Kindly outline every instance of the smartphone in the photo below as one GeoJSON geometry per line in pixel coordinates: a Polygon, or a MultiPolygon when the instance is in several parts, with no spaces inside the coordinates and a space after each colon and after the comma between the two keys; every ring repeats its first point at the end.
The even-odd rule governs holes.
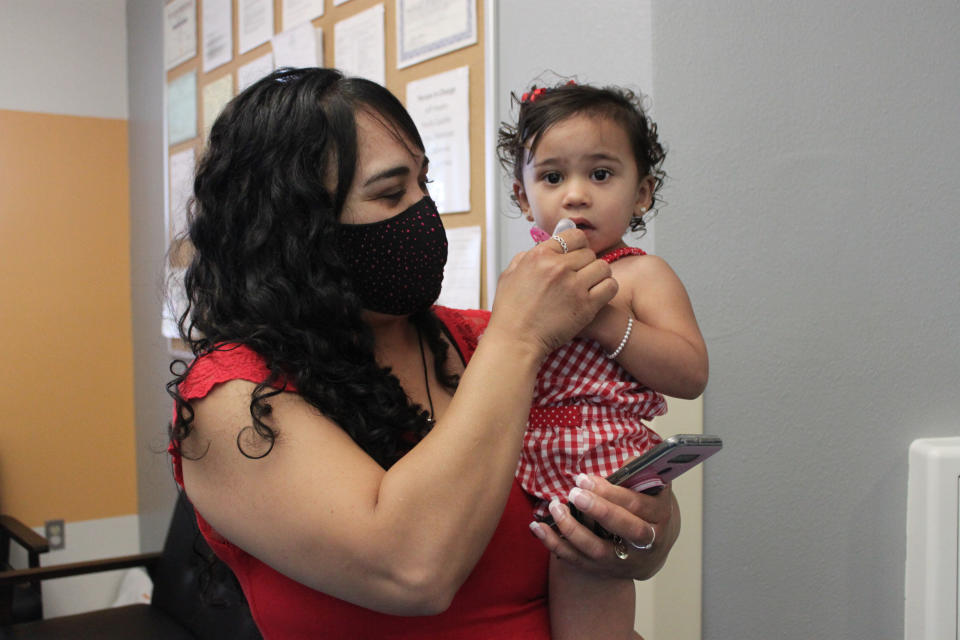
{"type": "MultiPolygon", "coordinates": [[[[678,434],[668,438],[641,455],[631,460],[606,478],[607,482],[656,496],[667,483],[711,456],[722,448],[722,439],[716,436],[700,434],[678,434]]],[[[568,503],[571,514],[583,523],[583,516],[572,503],[568,503]]],[[[594,523],[594,532],[603,537],[611,535],[594,523]]],[[[553,519],[549,514],[542,522],[550,527],[556,526],[553,519]]]]}
{"type": "Polygon", "coordinates": [[[715,436],[699,434],[678,434],[668,438],[646,452],[630,461],[606,478],[612,484],[626,487],[639,492],[656,493],[667,483],[711,456],[722,448],[722,440],[715,436]]]}

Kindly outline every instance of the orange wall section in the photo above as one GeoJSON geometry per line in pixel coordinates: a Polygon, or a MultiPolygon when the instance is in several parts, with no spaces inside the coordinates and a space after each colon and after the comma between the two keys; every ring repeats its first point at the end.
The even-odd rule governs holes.
{"type": "Polygon", "coordinates": [[[71,116],[0,110],[0,412],[0,509],[36,527],[48,519],[85,520],[137,513],[130,274],[128,147],[126,120],[71,116]]]}

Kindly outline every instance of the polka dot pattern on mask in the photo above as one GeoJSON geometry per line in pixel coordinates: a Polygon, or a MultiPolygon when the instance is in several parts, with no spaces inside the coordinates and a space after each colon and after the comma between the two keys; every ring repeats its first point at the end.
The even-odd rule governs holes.
{"type": "Polygon", "coordinates": [[[367,310],[396,315],[406,315],[425,309],[435,302],[440,292],[448,250],[446,234],[434,201],[428,196],[406,210],[389,219],[369,224],[342,224],[339,229],[339,250],[351,273],[354,288],[367,310]]]}

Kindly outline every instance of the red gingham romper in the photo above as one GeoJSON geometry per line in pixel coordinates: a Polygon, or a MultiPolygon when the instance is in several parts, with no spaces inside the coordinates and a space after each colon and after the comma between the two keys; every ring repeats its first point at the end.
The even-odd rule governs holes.
{"type": "MultiPolygon", "coordinates": [[[[526,492],[544,500],[536,508],[537,516],[546,516],[548,501],[555,496],[565,502],[577,474],[584,473],[605,477],[630,460],[661,441],[660,437],[643,422],[666,413],[667,407],[664,397],[636,380],[604,352],[597,342],[578,338],[549,355],[539,373],[516,476],[526,492]]],[[[646,255],[641,249],[626,247],[600,257],[609,263],[628,255],[646,255]]]]}

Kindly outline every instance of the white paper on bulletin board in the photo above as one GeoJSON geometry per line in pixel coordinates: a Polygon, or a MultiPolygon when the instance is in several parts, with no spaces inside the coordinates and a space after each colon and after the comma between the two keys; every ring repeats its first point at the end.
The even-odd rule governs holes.
{"type": "Polygon", "coordinates": [[[403,68],[472,44],[477,43],[477,23],[476,0],[396,0],[397,18],[397,68],[403,68]]]}
{"type": "Polygon", "coordinates": [[[240,66],[237,70],[237,93],[241,92],[252,84],[269,74],[274,70],[274,55],[272,51],[244,65],[240,66]]]}
{"type": "Polygon", "coordinates": [[[298,68],[305,67],[323,66],[322,29],[314,28],[311,22],[303,22],[297,26],[275,35],[272,42],[275,58],[275,68],[288,67],[298,68]]]}
{"type": "Polygon", "coordinates": [[[168,144],[172,145],[197,137],[197,71],[190,71],[170,81],[167,85],[167,98],[168,144]]]}
{"type": "Polygon", "coordinates": [[[180,337],[177,322],[187,307],[187,301],[184,283],[186,268],[169,268],[166,272],[164,298],[161,315],[161,330],[164,337],[173,339],[180,337]]]}
{"type": "Polygon", "coordinates": [[[226,105],[234,97],[234,89],[233,74],[229,73],[203,87],[201,94],[203,129],[203,137],[207,138],[214,122],[226,105]]]}
{"type": "Polygon", "coordinates": [[[470,209],[469,80],[469,68],[465,66],[408,83],[406,93],[406,106],[421,135],[429,161],[430,191],[440,213],[466,212],[470,209]]]}
{"type": "Polygon", "coordinates": [[[274,27],[273,6],[273,0],[240,0],[238,7],[238,52],[242,54],[260,45],[269,41],[273,34],[274,27]]]}
{"type": "Polygon", "coordinates": [[[346,75],[362,77],[385,86],[385,48],[384,5],[379,4],[334,24],[334,65],[346,75]]]}
{"type": "Polygon", "coordinates": [[[448,245],[448,258],[444,273],[442,288],[437,304],[459,309],[472,309],[479,308],[481,275],[480,268],[481,230],[480,226],[469,226],[446,230],[448,245]]]}
{"type": "Polygon", "coordinates": [[[282,30],[288,30],[304,22],[310,21],[315,18],[323,15],[324,11],[324,0],[283,0],[282,5],[282,30]]]}
{"type": "Polygon", "coordinates": [[[193,191],[193,182],[195,166],[195,153],[193,148],[169,155],[169,193],[168,236],[171,240],[186,232],[188,217],[187,206],[193,191]]]}
{"type": "Polygon", "coordinates": [[[232,0],[205,0],[202,4],[203,60],[203,73],[207,72],[230,61],[233,55],[232,16],[232,0]]]}
{"type": "Polygon", "coordinates": [[[196,56],[197,46],[196,0],[175,0],[164,6],[165,29],[164,34],[165,69],[168,70],[196,56]]]}

